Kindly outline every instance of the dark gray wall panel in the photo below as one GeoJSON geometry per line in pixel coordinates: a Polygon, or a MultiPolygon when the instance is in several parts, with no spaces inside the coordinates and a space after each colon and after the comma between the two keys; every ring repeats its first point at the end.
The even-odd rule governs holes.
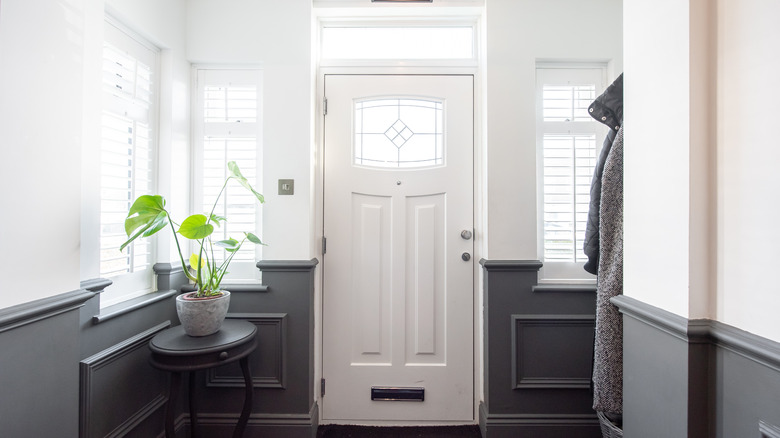
{"type": "Polygon", "coordinates": [[[590,315],[512,315],[513,328],[512,337],[512,386],[516,389],[589,389],[591,380],[591,361],[595,319],[590,315]]]}
{"type": "Polygon", "coordinates": [[[677,437],[686,437],[688,424],[688,346],[685,340],[633,318],[624,316],[624,377],[623,428],[625,436],[640,438],[677,437]]]}
{"type": "Polygon", "coordinates": [[[683,436],[693,438],[773,437],[780,421],[780,344],[716,321],[706,320],[689,320],[628,297],[618,297],[612,299],[624,315],[624,434],[633,437],[683,436]]]}
{"type": "Polygon", "coordinates": [[[80,437],[84,438],[116,436],[125,436],[161,408],[166,401],[167,387],[167,375],[153,368],[149,363],[148,343],[154,335],[169,327],[171,323],[167,322],[152,328],[81,361],[80,366],[80,437]]]}
{"type": "MultiPolygon", "coordinates": [[[[255,437],[270,438],[276,437],[287,438],[316,438],[316,432],[318,421],[318,408],[316,402],[308,414],[252,414],[245,430],[244,437],[249,438],[255,437]]],[[[233,428],[236,422],[236,417],[232,415],[207,413],[198,417],[198,430],[203,437],[214,438],[232,438],[233,428]]],[[[189,436],[190,430],[187,424],[178,436],[189,436]]]]}
{"type": "Polygon", "coordinates": [[[716,351],[715,380],[718,388],[716,402],[716,433],[718,437],[747,436],[757,436],[780,437],[780,344],[714,321],[712,325],[712,336],[717,347],[716,351]]]}
{"type": "Polygon", "coordinates": [[[482,261],[484,286],[484,398],[480,407],[480,426],[484,438],[517,436],[550,437],[599,437],[600,431],[596,416],[592,409],[592,397],[590,390],[594,328],[595,300],[595,288],[587,286],[557,285],[537,285],[537,273],[542,264],[537,261],[482,261]]]}
{"type": "MultiPolygon", "coordinates": [[[[309,437],[316,433],[317,418],[313,393],[314,379],[314,276],[317,259],[306,261],[264,261],[257,264],[262,273],[263,287],[253,288],[224,288],[232,290],[229,317],[248,320],[258,326],[258,347],[250,356],[250,367],[255,384],[253,405],[246,436],[283,437],[292,435],[309,437]]],[[[198,422],[207,437],[229,436],[241,410],[243,401],[243,381],[238,367],[232,364],[212,371],[199,372],[196,377],[198,422]]]]}
{"type": "MultiPolygon", "coordinates": [[[[287,343],[286,314],[245,314],[228,314],[226,318],[241,319],[251,322],[257,327],[257,345],[262,353],[249,355],[249,362],[254,388],[266,388],[285,389],[287,372],[287,361],[286,357],[287,343]]],[[[207,387],[244,387],[244,381],[242,372],[238,363],[232,363],[224,366],[208,370],[207,379],[207,387]]]]}
{"type": "Polygon", "coordinates": [[[78,374],[75,366],[79,358],[78,329],[79,307],[95,294],[84,289],[47,298],[0,310],[0,351],[2,355],[2,365],[0,369],[0,436],[10,438],[78,436],[78,374]]]}

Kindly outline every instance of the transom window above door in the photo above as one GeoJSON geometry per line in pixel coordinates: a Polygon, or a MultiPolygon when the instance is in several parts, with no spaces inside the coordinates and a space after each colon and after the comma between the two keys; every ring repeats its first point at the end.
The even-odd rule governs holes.
{"type": "Polygon", "coordinates": [[[408,169],[440,166],[444,164],[444,101],[430,98],[392,97],[384,97],[354,101],[354,124],[353,163],[359,166],[387,168],[401,168],[408,169]]]}
{"type": "Polygon", "coordinates": [[[425,26],[395,26],[384,24],[370,24],[346,26],[329,23],[322,28],[321,39],[321,55],[323,59],[356,59],[360,60],[399,59],[413,60],[436,59],[470,60],[475,57],[474,29],[472,25],[425,26]]]}

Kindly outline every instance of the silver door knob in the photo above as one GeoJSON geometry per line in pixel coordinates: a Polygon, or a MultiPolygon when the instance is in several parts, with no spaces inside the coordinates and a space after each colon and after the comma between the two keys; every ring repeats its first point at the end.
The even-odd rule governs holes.
{"type": "Polygon", "coordinates": [[[472,232],[468,230],[463,230],[460,235],[464,240],[468,240],[472,238],[472,232]]]}
{"type": "Polygon", "coordinates": [[[462,260],[467,261],[469,261],[471,257],[471,255],[467,252],[463,252],[461,258],[462,256],[462,260]]]}

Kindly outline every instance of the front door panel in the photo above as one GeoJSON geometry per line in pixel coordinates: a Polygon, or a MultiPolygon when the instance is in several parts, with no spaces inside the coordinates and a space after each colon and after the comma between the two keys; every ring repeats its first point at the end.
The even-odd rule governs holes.
{"type": "Polygon", "coordinates": [[[327,251],[323,259],[323,375],[327,383],[323,404],[323,418],[328,422],[417,421],[472,421],[474,412],[473,335],[473,242],[470,234],[473,227],[473,76],[327,75],[324,83],[329,110],[325,118],[324,165],[324,234],[327,239],[327,251]],[[424,394],[424,401],[372,401],[372,393],[392,394],[392,388],[412,389],[398,394],[424,394]]]}

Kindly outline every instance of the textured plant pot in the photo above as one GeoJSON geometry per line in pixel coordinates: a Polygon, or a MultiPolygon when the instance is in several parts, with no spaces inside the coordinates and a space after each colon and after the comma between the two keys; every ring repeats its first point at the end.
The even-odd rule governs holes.
{"type": "Polygon", "coordinates": [[[229,306],[230,294],[228,291],[222,291],[222,296],[211,297],[195,298],[196,292],[190,292],[176,296],[176,306],[179,319],[187,335],[198,337],[205,336],[215,333],[219,330],[225,318],[229,306]]]}

